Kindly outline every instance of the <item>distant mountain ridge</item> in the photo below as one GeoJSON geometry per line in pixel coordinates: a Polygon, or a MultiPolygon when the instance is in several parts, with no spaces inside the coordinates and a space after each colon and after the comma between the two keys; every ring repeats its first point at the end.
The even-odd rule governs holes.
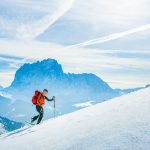
{"type": "MultiPolygon", "coordinates": [[[[3,89],[3,92],[8,93],[13,98],[9,99],[5,97],[0,97],[1,102],[2,110],[0,110],[0,115],[7,114],[11,120],[12,119],[18,121],[22,120],[23,121],[27,120],[31,118],[32,114],[35,114],[34,109],[32,106],[31,99],[33,95],[35,90],[39,90],[41,91],[46,88],[49,92],[47,97],[56,96],[56,114],[59,115],[71,112],[80,109],[75,107],[74,108],[75,104],[89,102],[87,101],[92,101],[92,105],[109,99],[118,96],[135,91],[141,89],[141,88],[121,90],[122,89],[112,89],[107,83],[97,76],[91,73],[74,74],[72,73],[64,73],[61,65],[56,60],[52,59],[44,59],[46,60],[39,61],[32,63],[27,63],[18,69],[15,75],[15,77],[11,85],[7,88],[3,89]]],[[[49,109],[49,103],[45,110],[45,118],[53,117],[53,108],[49,109]]]]}
{"type": "Polygon", "coordinates": [[[4,87],[0,86],[0,90],[4,89],[2,88],[4,87]]]}
{"type": "Polygon", "coordinates": [[[105,82],[101,79],[95,75],[91,73],[91,74],[84,73],[82,74],[75,74],[67,73],[69,74],[64,73],[62,67],[56,60],[52,59],[47,59],[45,60],[36,62],[32,64],[25,64],[19,69],[17,71],[15,75],[15,78],[10,87],[6,88],[9,92],[19,90],[19,92],[25,91],[24,92],[29,94],[32,90],[39,89],[47,88],[50,92],[51,95],[55,94],[55,95],[63,97],[68,97],[68,98],[72,97],[81,98],[92,98],[101,97],[103,92],[103,95],[115,94],[116,92],[105,82]]]}
{"type": "Polygon", "coordinates": [[[1,117],[0,115],[0,124],[2,124],[3,125],[6,132],[8,131],[12,131],[20,128],[24,125],[22,123],[13,121],[8,119],[4,117],[1,117]]]}

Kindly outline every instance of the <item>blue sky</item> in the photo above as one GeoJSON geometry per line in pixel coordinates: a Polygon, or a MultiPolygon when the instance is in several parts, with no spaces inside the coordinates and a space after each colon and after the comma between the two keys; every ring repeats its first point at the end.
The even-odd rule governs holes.
{"type": "Polygon", "coordinates": [[[150,83],[150,46],[149,42],[150,34],[150,13],[149,15],[150,3],[148,0],[111,0],[113,1],[105,0],[100,1],[98,0],[61,0],[45,0],[41,1],[37,0],[6,0],[0,3],[0,81],[0,85],[4,86],[8,86],[14,78],[15,71],[25,62],[31,62],[40,59],[48,58],[48,57],[57,59],[62,64],[65,71],[79,73],[86,72],[90,72],[94,73],[105,80],[114,88],[125,88],[141,86],[150,83]]]}

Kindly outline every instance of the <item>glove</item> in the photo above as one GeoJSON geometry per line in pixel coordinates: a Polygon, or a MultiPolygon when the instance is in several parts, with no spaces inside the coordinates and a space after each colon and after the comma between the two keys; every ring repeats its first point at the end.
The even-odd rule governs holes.
{"type": "Polygon", "coordinates": [[[53,95],[52,100],[55,100],[55,96],[54,97],[53,95]]]}

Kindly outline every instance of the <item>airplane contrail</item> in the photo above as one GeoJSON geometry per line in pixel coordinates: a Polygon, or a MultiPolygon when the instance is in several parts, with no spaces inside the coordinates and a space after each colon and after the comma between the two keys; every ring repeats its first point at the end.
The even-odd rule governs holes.
{"type": "Polygon", "coordinates": [[[64,48],[67,49],[77,47],[83,47],[96,44],[99,44],[111,41],[117,39],[121,38],[128,35],[143,31],[150,29],[150,24],[146,24],[148,25],[145,25],[135,28],[122,32],[111,34],[107,36],[102,37],[91,40],[77,44],[71,45],[64,48]]]}
{"type": "MultiPolygon", "coordinates": [[[[32,24],[23,26],[20,29],[19,27],[18,34],[19,38],[26,38],[24,39],[29,38],[34,39],[36,37],[41,34],[49,27],[55,22],[69,10],[72,6],[75,0],[65,0],[62,6],[60,6],[58,10],[55,10],[55,12],[57,12],[52,15],[48,15],[38,22],[35,23],[31,25],[32,24]]],[[[21,63],[23,63],[27,62],[27,60],[31,58],[27,57],[22,60],[21,59],[21,63]]]]}
{"type": "Polygon", "coordinates": [[[35,22],[31,24],[27,24],[23,25],[17,29],[17,36],[18,38],[33,39],[44,32],[44,31],[60,18],[62,16],[71,8],[75,0],[65,0],[61,2],[64,2],[59,5],[61,6],[57,8],[57,9],[53,15],[49,14],[40,20],[35,22]]]}
{"type": "MultiPolygon", "coordinates": [[[[116,33],[106,36],[98,38],[91,40],[81,43],[65,47],[66,48],[61,48],[63,49],[67,49],[81,47],[92,45],[97,44],[108,42],[112,40],[118,39],[128,35],[143,31],[150,29],[150,24],[148,24],[146,25],[132,29],[122,32],[116,33]]],[[[30,58],[26,58],[21,61],[21,62],[25,62],[30,58]]]]}

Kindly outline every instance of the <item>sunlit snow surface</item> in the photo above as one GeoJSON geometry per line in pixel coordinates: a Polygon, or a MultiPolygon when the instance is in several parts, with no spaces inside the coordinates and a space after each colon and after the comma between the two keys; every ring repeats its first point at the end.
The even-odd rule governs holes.
{"type": "Polygon", "coordinates": [[[89,102],[75,104],[73,106],[77,108],[82,108],[92,106],[94,104],[91,104],[95,101],[87,101],[89,102]]]}
{"type": "Polygon", "coordinates": [[[43,150],[100,150],[150,150],[150,108],[150,88],[148,88],[143,90],[116,98],[81,110],[76,112],[53,119],[44,122],[39,125],[32,127],[27,126],[14,132],[9,133],[4,135],[0,137],[0,144],[2,150],[36,150],[34,149],[43,150]]]}

